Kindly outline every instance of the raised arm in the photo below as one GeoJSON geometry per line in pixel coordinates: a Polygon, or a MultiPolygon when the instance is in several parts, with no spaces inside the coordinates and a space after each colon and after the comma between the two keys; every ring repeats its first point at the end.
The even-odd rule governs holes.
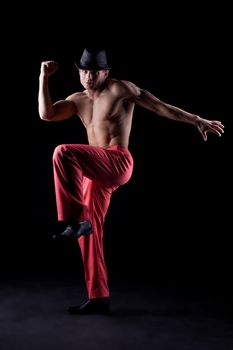
{"type": "Polygon", "coordinates": [[[175,106],[165,103],[146,90],[142,89],[138,87],[134,84],[130,82],[124,81],[129,90],[131,94],[133,100],[135,104],[139,105],[159,115],[173,120],[178,121],[189,123],[195,125],[205,141],[207,140],[207,133],[210,132],[220,136],[224,133],[224,126],[221,121],[215,120],[210,120],[199,117],[198,115],[192,114],[175,106]]]}
{"type": "Polygon", "coordinates": [[[61,100],[54,103],[52,101],[50,95],[48,83],[49,83],[49,77],[58,69],[58,64],[54,61],[46,61],[41,63],[41,68],[39,80],[38,108],[40,118],[47,121],[58,121],[67,119],[71,117],[76,111],[75,105],[71,101],[67,100],[61,100]]]}

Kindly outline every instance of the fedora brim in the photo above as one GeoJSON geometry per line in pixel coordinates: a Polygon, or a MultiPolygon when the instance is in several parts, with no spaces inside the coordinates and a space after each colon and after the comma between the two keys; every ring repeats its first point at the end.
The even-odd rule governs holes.
{"type": "Polygon", "coordinates": [[[83,65],[79,63],[78,65],[75,61],[75,64],[76,68],[84,70],[91,70],[95,71],[104,70],[110,70],[111,68],[111,66],[106,65],[102,66],[90,65],[83,65]]]}

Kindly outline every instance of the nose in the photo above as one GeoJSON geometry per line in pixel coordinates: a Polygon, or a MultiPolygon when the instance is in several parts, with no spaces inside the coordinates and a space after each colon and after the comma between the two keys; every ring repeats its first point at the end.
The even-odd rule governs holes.
{"type": "Polygon", "coordinates": [[[95,71],[90,70],[88,71],[87,71],[86,75],[88,79],[89,80],[95,80],[96,76],[97,76],[97,72],[95,71]]]}

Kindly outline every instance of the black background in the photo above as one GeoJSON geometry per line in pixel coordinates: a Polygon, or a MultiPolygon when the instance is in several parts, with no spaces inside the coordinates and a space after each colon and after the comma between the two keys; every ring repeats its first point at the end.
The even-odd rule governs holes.
{"type": "Polygon", "coordinates": [[[51,95],[54,100],[64,98],[72,92],[82,89],[73,62],[82,52],[84,47],[103,47],[107,49],[112,65],[111,76],[120,79],[127,79],[148,90],[162,100],[209,119],[220,119],[225,125],[225,133],[222,138],[210,134],[207,142],[203,141],[200,135],[192,125],[178,123],[155,115],[136,106],[129,147],[135,159],[135,168],[131,181],[113,195],[105,226],[105,253],[110,276],[134,276],[149,279],[156,282],[199,285],[227,291],[231,285],[232,267],[232,251],[230,241],[232,233],[232,114],[230,88],[232,77],[230,49],[230,27],[227,9],[212,8],[207,11],[193,8],[183,8],[184,14],[173,8],[165,8],[150,12],[150,8],[138,8],[140,15],[134,13],[126,14],[120,4],[108,13],[93,10],[68,7],[55,13],[42,6],[28,9],[30,15],[22,17],[12,23],[13,35],[7,38],[3,51],[2,78],[3,89],[2,102],[2,163],[2,194],[1,273],[5,275],[23,276],[28,273],[39,274],[69,272],[76,274],[81,268],[79,250],[71,244],[63,246],[52,244],[47,236],[56,227],[56,214],[51,159],[55,146],[61,143],[86,143],[85,131],[77,117],[58,123],[48,123],[40,120],[37,107],[38,80],[41,61],[53,59],[59,62],[59,70],[50,80],[51,95]]]}

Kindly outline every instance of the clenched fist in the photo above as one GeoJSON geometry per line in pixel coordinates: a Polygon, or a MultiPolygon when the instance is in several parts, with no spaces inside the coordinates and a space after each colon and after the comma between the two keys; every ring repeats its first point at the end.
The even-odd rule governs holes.
{"type": "Polygon", "coordinates": [[[41,74],[45,76],[49,76],[53,74],[58,68],[58,63],[54,61],[43,61],[41,64],[41,74]]]}

